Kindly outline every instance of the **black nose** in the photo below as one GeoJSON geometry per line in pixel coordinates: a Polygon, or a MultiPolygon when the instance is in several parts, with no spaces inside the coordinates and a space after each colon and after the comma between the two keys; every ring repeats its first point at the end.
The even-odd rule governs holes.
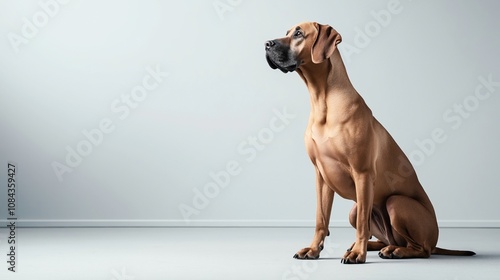
{"type": "Polygon", "coordinates": [[[268,50],[271,48],[276,44],[274,40],[268,40],[270,41],[266,41],[265,44],[265,49],[268,50]]]}

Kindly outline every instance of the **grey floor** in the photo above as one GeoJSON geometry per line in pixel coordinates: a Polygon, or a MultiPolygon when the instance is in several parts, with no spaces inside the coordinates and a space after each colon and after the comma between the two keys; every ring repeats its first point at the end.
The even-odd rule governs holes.
{"type": "Polygon", "coordinates": [[[331,228],[332,234],[327,240],[325,249],[320,259],[302,261],[291,258],[296,250],[309,244],[313,232],[312,228],[19,228],[17,234],[18,248],[17,273],[8,272],[5,260],[7,252],[6,229],[1,228],[0,255],[0,279],[63,280],[81,279],[118,280],[173,279],[274,279],[278,280],[331,279],[441,279],[449,280],[476,279],[500,279],[500,229],[441,229],[439,246],[448,248],[474,250],[478,255],[470,257],[433,256],[429,259],[397,260],[384,260],[379,258],[376,252],[369,252],[366,265],[344,265],[339,262],[345,250],[354,240],[354,231],[349,228],[331,228]]]}

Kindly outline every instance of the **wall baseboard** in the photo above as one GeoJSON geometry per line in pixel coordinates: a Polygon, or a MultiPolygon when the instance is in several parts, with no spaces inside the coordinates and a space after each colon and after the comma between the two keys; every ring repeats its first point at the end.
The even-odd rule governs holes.
{"type": "MultiPolygon", "coordinates": [[[[68,220],[38,220],[18,219],[16,222],[16,227],[109,227],[270,227],[314,227],[315,223],[313,220],[191,220],[187,221],[181,220],[124,220],[110,220],[100,219],[90,220],[86,219],[68,220]]],[[[466,228],[500,228],[500,220],[439,220],[439,226],[443,228],[451,228],[455,227],[466,228]]],[[[341,220],[331,220],[330,227],[351,227],[347,221],[341,220]]],[[[0,220],[0,224],[8,225],[10,221],[4,220],[0,220]]]]}

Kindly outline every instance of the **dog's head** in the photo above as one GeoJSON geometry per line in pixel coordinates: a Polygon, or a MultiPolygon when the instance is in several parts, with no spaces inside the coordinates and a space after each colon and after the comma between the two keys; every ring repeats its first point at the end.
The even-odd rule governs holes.
{"type": "Polygon", "coordinates": [[[315,22],[306,22],[297,25],[288,30],[285,37],[267,41],[265,43],[266,58],[271,68],[280,70],[285,73],[294,71],[303,65],[310,63],[318,64],[324,61],[332,55],[336,48],[336,45],[342,41],[340,34],[330,26],[319,24],[315,22]]]}

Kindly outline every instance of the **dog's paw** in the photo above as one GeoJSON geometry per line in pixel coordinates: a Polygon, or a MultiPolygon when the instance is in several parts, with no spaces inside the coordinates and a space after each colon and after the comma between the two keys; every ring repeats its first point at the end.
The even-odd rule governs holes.
{"type": "Polygon", "coordinates": [[[390,245],[381,249],[379,253],[379,256],[384,259],[394,259],[417,258],[427,258],[431,256],[431,251],[429,250],[424,250],[426,249],[422,248],[419,250],[412,247],[402,247],[391,245],[390,245]]]}
{"type": "Polygon", "coordinates": [[[318,259],[320,255],[320,253],[323,248],[322,246],[318,248],[313,248],[307,247],[300,250],[293,256],[293,258],[298,259],[318,259]]]}
{"type": "Polygon", "coordinates": [[[346,264],[361,264],[366,262],[366,252],[363,253],[353,248],[349,249],[348,249],[341,260],[341,263],[346,264]]]}
{"type": "Polygon", "coordinates": [[[398,255],[398,251],[397,253],[399,247],[398,246],[390,245],[381,249],[378,254],[380,258],[387,259],[398,259],[402,258],[398,255]]]}

